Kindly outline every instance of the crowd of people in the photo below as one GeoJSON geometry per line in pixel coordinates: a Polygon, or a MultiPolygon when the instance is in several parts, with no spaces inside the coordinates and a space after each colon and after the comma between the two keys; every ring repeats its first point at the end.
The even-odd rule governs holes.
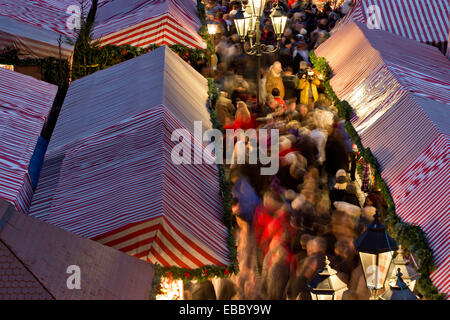
{"type": "MultiPolygon", "coordinates": [[[[324,267],[326,256],[348,288],[342,299],[368,299],[369,295],[358,256],[352,243],[364,230],[377,210],[382,217],[387,207],[376,189],[365,186],[363,191],[356,179],[357,150],[344,128],[344,120],[339,118],[336,108],[324,92],[323,77],[309,61],[309,50],[314,49],[327,39],[332,28],[343,15],[341,7],[333,8],[328,4],[319,9],[308,1],[279,1],[279,5],[288,13],[288,22],[277,54],[263,56],[260,84],[260,104],[257,103],[256,68],[255,58],[244,54],[243,47],[249,43],[240,44],[232,18],[241,5],[241,1],[229,1],[205,0],[206,15],[211,20],[215,20],[220,26],[216,41],[217,66],[201,69],[205,75],[213,77],[221,92],[216,104],[217,116],[224,128],[244,129],[278,128],[280,136],[278,145],[279,169],[275,176],[261,175],[261,164],[232,164],[227,170],[232,186],[233,203],[239,272],[228,279],[221,279],[188,285],[186,299],[312,299],[307,286],[317,271],[324,267]]],[[[261,22],[262,41],[269,46],[277,46],[269,15],[271,8],[277,1],[268,0],[261,22]]]]}

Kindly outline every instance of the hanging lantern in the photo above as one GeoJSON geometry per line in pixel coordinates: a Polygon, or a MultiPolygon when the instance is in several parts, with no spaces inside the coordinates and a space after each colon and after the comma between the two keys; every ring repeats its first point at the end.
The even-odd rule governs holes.
{"type": "Polygon", "coordinates": [[[247,19],[249,19],[249,24],[248,33],[256,32],[256,25],[257,17],[250,14],[246,11],[244,11],[244,17],[247,19]]]}
{"type": "Polygon", "coordinates": [[[386,233],[386,226],[380,223],[378,212],[374,216],[374,221],[368,225],[367,230],[358,238],[354,242],[354,247],[359,252],[367,287],[372,293],[371,299],[376,299],[376,291],[383,288],[386,280],[394,252],[394,250],[398,249],[396,242],[386,233]]]}
{"type": "Polygon", "coordinates": [[[284,32],[286,25],[287,21],[287,17],[283,12],[281,8],[277,5],[277,6],[273,11],[271,15],[271,18],[274,31],[279,40],[282,36],[284,32]]]}
{"type": "Polygon", "coordinates": [[[403,276],[402,277],[403,281],[407,284],[411,291],[414,291],[415,286],[416,282],[421,276],[410,264],[408,259],[405,258],[403,250],[400,245],[397,254],[397,255],[393,261],[389,274],[391,275],[389,283],[395,284],[397,280],[397,271],[395,270],[400,270],[403,276]]]}
{"type": "Polygon", "coordinates": [[[418,300],[417,296],[409,289],[408,285],[404,282],[402,278],[402,274],[400,270],[400,268],[398,268],[396,274],[397,281],[393,284],[390,284],[390,288],[383,293],[380,297],[379,299],[382,300],[418,300]]]}
{"type": "Polygon", "coordinates": [[[316,275],[307,285],[310,292],[313,300],[341,300],[343,292],[347,290],[347,285],[342,281],[341,281],[337,275],[337,271],[330,267],[330,262],[326,256],[325,258],[325,267],[319,272],[316,275]]]}
{"type": "Polygon", "coordinates": [[[251,21],[251,16],[247,15],[246,17],[245,12],[242,8],[234,15],[234,20],[237,31],[238,34],[241,39],[241,41],[245,41],[245,38],[248,34],[251,21]]]}
{"type": "Polygon", "coordinates": [[[208,33],[210,35],[215,35],[217,32],[217,27],[218,27],[217,23],[216,23],[212,21],[207,23],[208,33]]]}
{"type": "Polygon", "coordinates": [[[252,15],[259,17],[261,17],[263,14],[265,6],[267,0],[248,0],[248,6],[250,9],[252,15]]]}

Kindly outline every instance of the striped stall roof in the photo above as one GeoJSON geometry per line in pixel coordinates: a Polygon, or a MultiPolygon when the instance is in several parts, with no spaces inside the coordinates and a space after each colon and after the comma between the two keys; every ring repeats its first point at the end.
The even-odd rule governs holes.
{"type": "Polygon", "coordinates": [[[141,47],[146,47],[152,44],[164,45],[181,44],[194,48],[206,48],[206,44],[198,33],[201,25],[196,6],[196,0],[117,0],[113,1],[105,0],[100,0],[98,7],[95,27],[94,28],[94,39],[100,40],[102,44],[123,45],[131,45],[141,47]]]}
{"type": "Polygon", "coordinates": [[[316,50],[317,55],[325,57],[333,70],[331,85],[340,99],[348,101],[355,111],[351,121],[359,135],[364,146],[369,147],[380,164],[382,169],[381,175],[388,185],[396,205],[396,212],[403,221],[421,226],[428,238],[438,270],[430,276],[441,292],[450,294],[450,274],[441,270],[448,270],[450,247],[450,200],[448,196],[450,183],[450,143],[449,138],[450,128],[449,107],[450,75],[450,62],[435,48],[379,30],[370,30],[359,22],[350,22],[337,32],[316,50]]]}
{"type": "Polygon", "coordinates": [[[8,70],[0,68],[0,198],[9,202],[22,212],[26,211],[31,203],[32,191],[28,170],[29,164],[35,148],[40,133],[52,106],[57,90],[57,86],[8,70]]]}
{"type": "Polygon", "coordinates": [[[450,27],[449,16],[450,18],[450,2],[443,0],[359,0],[356,4],[336,26],[332,32],[338,32],[344,25],[353,20],[367,24],[370,26],[379,26],[380,29],[411,39],[438,47],[445,54],[448,43],[448,39],[450,27]]]}
{"type": "MultiPolygon", "coordinates": [[[[174,129],[185,129],[185,134],[192,138],[192,150],[203,148],[201,141],[194,140],[193,121],[202,120],[204,129],[212,128],[206,107],[207,95],[207,81],[173,52],[165,46],[144,55],[73,82],[70,87],[45,158],[43,169],[30,211],[31,215],[84,237],[89,238],[145,260],[165,266],[176,266],[191,269],[207,265],[226,266],[229,262],[226,240],[229,232],[220,220],[223,214],[217,166],[207,164],[175,165],[171,157],[172,148],[180,142],[170,140],[174,129]]],[[[215,159],[209,156],[211,162],[215,159]]]]}
{"type": "MultiPolygon", "coordinates": [[[[75,39],[75,32],[67,26],[67,22],[73,13],[67,9],[71,6],[80,6],[80,2],[76,0],[9,0],[2,0],[0,3],[0,48],[11,47],[17,49],[27,57],[38,58],[50,56],[59,57],[58,38],[62,37],[61,51],[62,57],[69,58],[72,54],[74,47],[66,42],[66,38],[75,39]]],[[[91,5],[91,0],[87,0],[85,4],[86,15],[91,5]]]]}
{"type": "MultiPolygon", "coordinates": [[[[450,46],[448,45],[447,47],[446,56],[449,60],[450,58],[450,46]]],[[[449,36],[448,36],[449,38],[448,43],[450,43],[450,30],[449,32],[449,36]]]]}

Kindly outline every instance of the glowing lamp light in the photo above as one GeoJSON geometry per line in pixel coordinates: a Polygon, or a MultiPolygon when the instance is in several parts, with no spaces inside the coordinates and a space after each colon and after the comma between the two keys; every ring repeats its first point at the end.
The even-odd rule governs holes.
{"type": "Polygon", "coordinates": [[[397,255],[393,261],[389,274],[391,275],[389,281],[390,284],[395,284],[397,281],[397,272],[399,269],[402,274],[402,279],[408,286],[411,291],[414,291],[415,286],[416,282],[421,276],[411,265],[408,258],[407,260],[404,255],[404,251],[400,245],[397,254],[397,255]]]}
{"type": "Polygon", "coordinates": [[[217,29],[218,25],[214,22],[208,22],[207,26],[208,30],[208,34],[213,35],[215,35],[217,33],[217,29]]]}
{"type": "Polygon", "coordinates": [[[181,280],[176,280],[165,277],[161,277],[161,287],[160,294],[156,295],[156,300],[183,300],[184,298],[183,291],[184,293],[184,288],[183,281],[181,280]]]}
{"type": "Polygon", "coordinates": [[[271,15],[271,18],[274,31],[277,37],[279,38],[283,35],[286,25],[287,21],[287,17],[283,12],[281,8],[277,5],[277,6],[273,11],[271,15]]]}
{"type": "Polygon", "coordinates": [[[386,231],[386,226],[380,223],[378,212],[374,216],[374,221],[368,225],[367,230],[358,238],[354,242],[354,247],[359,253],[362,265],[367,288],[371,291],[371,299],[376,299],[376,291],[384,288],[385,283],[392,260],[394,252],[398,247],[394,239],[389,236],[386,231]]]}
{"type": "Polygon", "coordinates": [[[248,5],[250,9],[252,15],[260,17],[263,15],[264,10],[267,0],[248,0],[248,5]]]}
{"type": "Polygon", "coordinates": [[[247,14],[242,8],[234,15],[234,20],[237,32],[242,41],[245,41],[245,37],[246,37],[250,29],[250,24],[252,23],[252,19],[251,15],[247,14]]]}

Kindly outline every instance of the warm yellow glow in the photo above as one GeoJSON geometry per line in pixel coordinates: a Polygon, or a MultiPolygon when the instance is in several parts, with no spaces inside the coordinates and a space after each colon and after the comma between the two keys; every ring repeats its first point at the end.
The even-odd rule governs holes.
{"type": "Polygon", "coordinates": [[[0,64],[0,68],[3,68],[9,70],[14,71],[14,65],[12,65],[0,64]]]}
{"type": "Polygon", "coordinates": [[[216,24],[210,23],[212,24],[207,24],[208,32],[211,35],[215,35],[217,32],[217,24],[216,24]]]}
{"type": "Polygon", "coordinates": [[[156,300],[183,300],[184,298],[183,294],[184,288],[183,281],[181,280],[175,280],[163,277],[161,279],[161,292],[162,294],[156,296],[156,300]]]}
{"type": "Polygon", "coordinates": [[[384,252],[377,255],[368,253],[360,252],[360,256],[363,269],[365,273],[366,279],[367,287],[371,289],[383,289],[386,278],[392,259],[393,251],[384,252]]]}

